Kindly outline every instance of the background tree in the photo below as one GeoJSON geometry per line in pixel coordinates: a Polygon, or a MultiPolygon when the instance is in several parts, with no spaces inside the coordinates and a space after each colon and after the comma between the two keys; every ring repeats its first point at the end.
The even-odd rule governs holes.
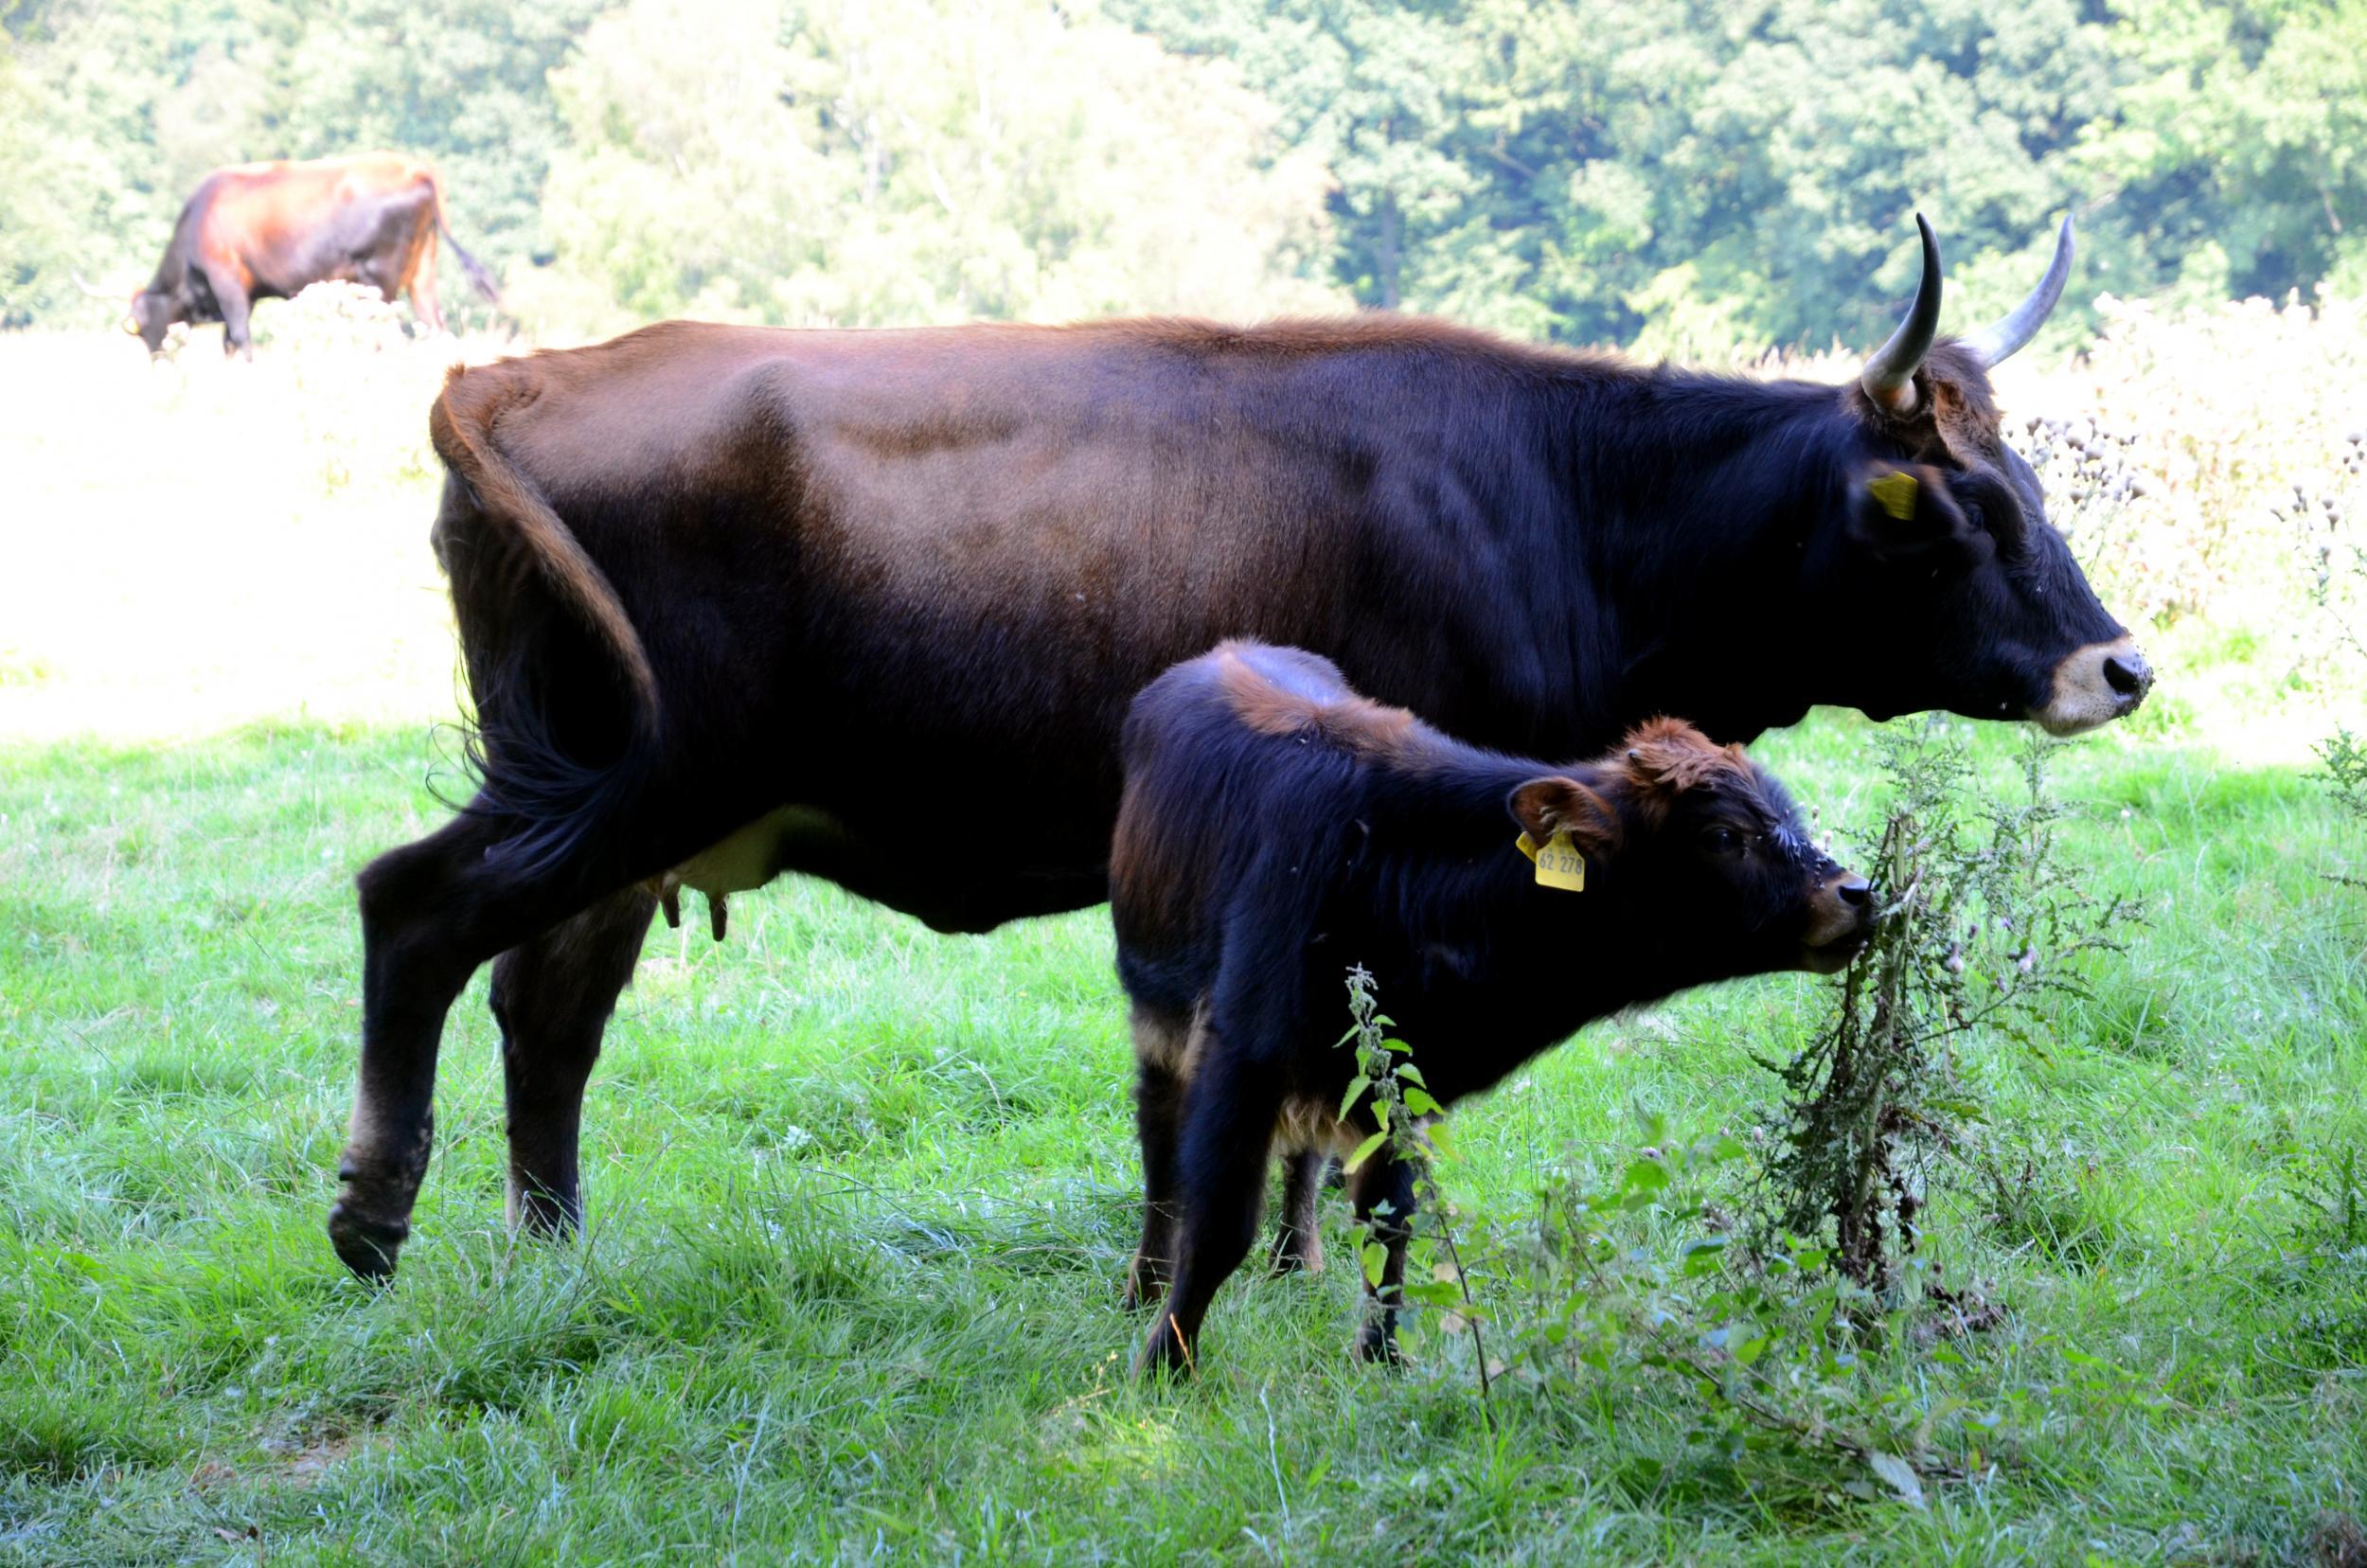
{"type": "Polygon", "coordinates": [[[1931,214],[1948,249],[1953,322],[1972,322],[2025,291],[2063,210],[2078,213],[2087,241],[2078,287],[2050,330],[2059,347],[2084,339],[2098,293],[2187,301],[2367,288],[2367,0],[1593,0],[1546,8],[1505,0],[776,0],[744,8],[685,0],[19,0],[0,14],[0,319],[97,321],[70,274],[144,274],[195,179],[219,163],[393,146],[438,160],[460,232],[506,275],[529,331],[588,331],[682,311],[770,321],[881,322],[1181,308],[1249,316],[1338,301],[1424,310],[1524,335],[1690,355],[1878,337],[1913,281],[1912,209],[1931,214]]]}

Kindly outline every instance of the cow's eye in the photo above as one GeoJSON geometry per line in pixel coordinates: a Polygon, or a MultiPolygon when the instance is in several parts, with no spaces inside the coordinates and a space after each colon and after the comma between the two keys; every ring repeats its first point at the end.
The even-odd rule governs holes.
{"type": "Polygon", "coordinates": [[[1738,851],[1742,846],[1741,836],[1733,829],[1723,827],[1712,827],[1704,830],[1702,841],[1705,848],[1714,854],[1730,855],[1738,851]]]}

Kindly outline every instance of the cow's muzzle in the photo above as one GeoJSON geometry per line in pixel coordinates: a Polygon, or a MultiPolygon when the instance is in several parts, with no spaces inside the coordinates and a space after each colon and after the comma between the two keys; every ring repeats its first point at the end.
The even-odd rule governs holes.
{"type": "Polygon", "coordinates": [[[2154,670],[2132,637],[2125,635],[2114,641],[2086,645],[2060,661],[2054,672],[2049,702],[2031,710],[2028,717],[2051,734],[2062,738],[2085,733],[2133,712],[2144,701],[2154,681],[2154,670]]]}

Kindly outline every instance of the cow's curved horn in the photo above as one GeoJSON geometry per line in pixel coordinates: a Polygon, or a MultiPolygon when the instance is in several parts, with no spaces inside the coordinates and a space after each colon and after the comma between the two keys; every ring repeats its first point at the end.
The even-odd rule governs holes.
{"type": "Polygon", "coordinates": [[[70,274],[79,290],[89,297],[116,300],[124,298],[124,291],[104,289],[91,284],[78,272],[70,274]]]}
{"type": "Polygon", "coordinates": [[[1942,270],[1935,236],[1927,220],[1918,212],[1915,217],[1922,246],[1922,276],[1906,317],[1888,342],[1869,359],[1860,373],[1860,386],[1878,406],[1894,414],[1904,415],[1914,410],[1916,396],[1913,379],[1936,337],[1942,292],[1942,270]]]}
{"type": "Polygon", "coordinates": [[[2054,255],[2044,276],[2028,297],[2004,317],[1965,339],[1965,347],[1985,366],[1994,366],[2026,345],[2046,321],[2061,296],[2068,278],[2073,253],[2073,220],[2068,213],[2062,221],[2054,255]]]}

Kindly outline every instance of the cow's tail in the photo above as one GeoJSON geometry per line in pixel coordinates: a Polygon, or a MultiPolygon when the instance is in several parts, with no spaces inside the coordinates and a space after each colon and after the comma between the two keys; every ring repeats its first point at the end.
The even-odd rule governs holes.
{"type": "Polygon", "coordinates": [[[496,305],[500,304],[500,294],[491,273],[458,243],[447,221],[440,179],[430,175],[437,231],[460,265],[471,285],[489,302],[496,305]]]}
{"type": "Polygon", "coordinates": [[[518,378],[525,365],[453,370],[429,418],[432,441],[451,472],[436,541],[450,584],[475,714],[467,728],[466,758],[479,790],[466,810],[496,819],[507,829],[497,853],[523,876],[562,861],[612,822],[618,809],[637,797],[655,762],[661,717],[657,681],[645,644],[606,576],[534,484],[499,450],[493,427],[503,411],[534,396],[535,388],[518,378]]]}

